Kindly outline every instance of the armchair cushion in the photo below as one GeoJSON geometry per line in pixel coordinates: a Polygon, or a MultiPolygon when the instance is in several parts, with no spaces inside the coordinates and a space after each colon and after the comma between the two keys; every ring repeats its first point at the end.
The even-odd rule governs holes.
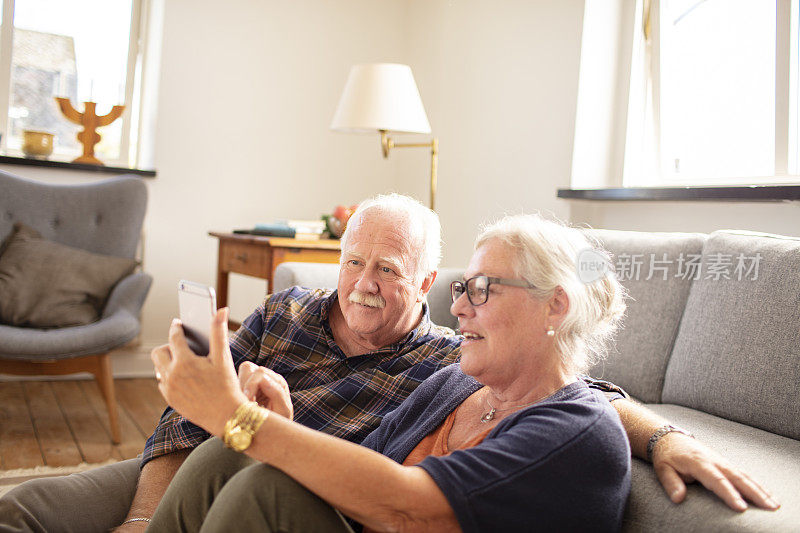
{"type": "Polygon", "coordinates": [[[84,325],[98,320],[111,290],[118,281],[132,272],[135,266],[134,259],[100,255],[43,239],[37,230],[17,222],[11,235],[3,245],[3,252],[0,256],[0,323],[15,326],[45,328],[84,325]]]}

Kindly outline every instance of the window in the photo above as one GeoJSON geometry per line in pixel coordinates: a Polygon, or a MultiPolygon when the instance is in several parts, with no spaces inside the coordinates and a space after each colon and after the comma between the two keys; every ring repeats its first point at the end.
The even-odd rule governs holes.
{"type": "Polygon", "coordinates": [[[797,0],[643,0],[638,3],[637,23],[633,49],[623,181],[624,186],[645,186],[798,182],[797,89],[798,64],[797,43],[797,0]]]}
{"type": "Polygon", "coordinates": [[[95,155],[109,165],[136,166],[136,148],[131,139],[138,108],[134,96],[138,56],[140,0],[5,0],[3,8],[0,35],[0,117],[8,117],[3,130],[2,146],[8,155],[21,155],[22,131],[27,129],[47,131],[55,134],[54,152],[50,159],[70,161],[83,152],[75,135],[83,128],[68,121],[59,111],[54,96],[68,97],[79,112],[83,112],[83,101],[97,102],[96,114],[105,115],[115,105],[125,104],[126,108],[122,116],[110,125],[98,129],[102,139],[95,147],[95,155]]]}

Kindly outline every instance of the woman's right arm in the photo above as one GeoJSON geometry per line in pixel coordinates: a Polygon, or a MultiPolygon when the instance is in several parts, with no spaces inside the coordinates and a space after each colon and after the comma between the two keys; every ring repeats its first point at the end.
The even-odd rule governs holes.
{"type": "Polygon", "coordinates": [[[252,444],[245,453],[255,459],[278,468],[348,516],[373,529],[381,531],[460,531],[459,525],[453,511],[444,495],[428,473],[421,468],[403,466],[365,447],[315,431],[281,417],[270,414],[257,433],[252,444]]]}

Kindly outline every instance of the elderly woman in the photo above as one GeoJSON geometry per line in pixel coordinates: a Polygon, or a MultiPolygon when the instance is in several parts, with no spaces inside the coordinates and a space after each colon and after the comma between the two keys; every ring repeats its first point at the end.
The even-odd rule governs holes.
{"type": "MultiPolygon", "coordinates": [[[[165,378],[160,387],[170,405],[192,421],[225,440],[211,439],[189,457],[171,484],[149,527],[156,531],[182,530],[349,531],[362,525],[368,530],[498,531],[619,529],[629,489],[630,471],[628,442],[615,411],[601,392],[588,388],[577,376],[601,353],[624,311],[621,287],[611,272],[590,284],[578,280],[575,263],[579,252],[592,247],[582,233],[536,216],[515,216],[491,225],[480,235],[463,281],[452,283],[452,311],[464,336],[461,363],[447,367],[425,380],[360,446],[294,424],[287,384],[276,372],[244,363],[239,373],[241,391],[224,379],[209,379],[216,372],[230,375],[233,370],[224,335],[227,313],[224,309],[215,318],[207,375],[182,380],[165,378]],[[230,409],[223,417],[207,405],[208,398],[230,409]]],[[[169,334],[173,360],[192,356],[176,323],[169,334]]],[[[155,356],[158,371],[168,376],[170,360],[155,356]]]]}

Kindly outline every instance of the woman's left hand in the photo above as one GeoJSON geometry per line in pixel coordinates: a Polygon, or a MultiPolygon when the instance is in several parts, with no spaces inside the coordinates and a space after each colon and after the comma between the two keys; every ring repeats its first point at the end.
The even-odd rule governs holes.
{"type": "Polygon", "coordinates": [[[152,350],[151,355],[159,381],[158,388],[170,406],[191,422],[218,436],[222,434],[226,421],[231,417],[238,406],[249,400],[240,389],[229,348],[227,335],[228,307],[218,311],[212,320],[209,343],[210,351],[207,357],[199,356],[192,352],[188,346],[181,323],[178,319],[173,320],[169,332],[169,343],[152,350]]]}

